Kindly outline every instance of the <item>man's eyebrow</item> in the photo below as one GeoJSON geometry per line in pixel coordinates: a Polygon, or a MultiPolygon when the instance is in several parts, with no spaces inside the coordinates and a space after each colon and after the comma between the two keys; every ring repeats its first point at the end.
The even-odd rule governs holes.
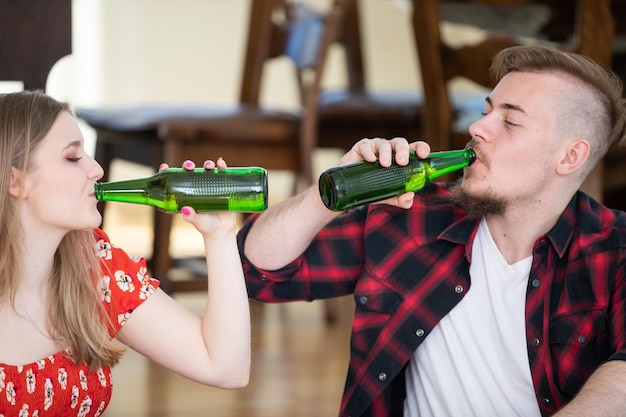
{"type": "MultiPolygon", "coordinates": [[[[498,107],[500,107],[507,110],[513,110],[518,111],[526,115],[527,114],[520,106],[513,104],[507,103],[502,104],[498,107]]],[[[485,99],[485,100],[493,109],[493,104],[491,99],[488,95],[485,99]]]]}

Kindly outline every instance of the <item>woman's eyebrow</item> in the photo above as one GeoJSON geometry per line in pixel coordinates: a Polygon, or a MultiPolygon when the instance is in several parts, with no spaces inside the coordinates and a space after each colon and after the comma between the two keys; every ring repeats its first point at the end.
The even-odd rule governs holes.
{"type": "Polygon", "coordinates": [[[75,140],[66,145],[63,149],[64,150],[73,147],[78,147],[82,146],[82,141],[78,140],[75,140]]]}

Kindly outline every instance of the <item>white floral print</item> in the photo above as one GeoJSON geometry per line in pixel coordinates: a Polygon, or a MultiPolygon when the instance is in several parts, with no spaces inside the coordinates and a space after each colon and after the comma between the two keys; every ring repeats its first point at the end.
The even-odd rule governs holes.
{"type": "Polygon", "coordinates": [[[32,370],[30,368],[26,373],[26,380],[27,390],[29,394],[31,394],[35,391],[36,385],[36,378],[32,370]]]}
{"type": "Polygon", "coordinates": [[[91,408],[92,402],[91,398],[88,395],[82,402],[79,409],[78,417],[86,417],[89,412],[91,408]]]}
{"type": "Polygon", "coordinates": [[[102,259],[109,260],[112,258],[112,250],[111,252],[112,247],[111,243],[104,240],[105,239],[101,239],[97,241],[96,245],[96,249],[98,256],[102,258],[102,259]]]}
{"type": "MultiPolygon", "coordinates": [[[[72,360],[72,348],[67,348],[41,360],[25,365],[8,365],[0,363],[0,417],[43,417],[53,415],[72,417],[99,417],[103,415],[110,399],[112,387],[110,366],[102,367],[93,372],[88,372],[89,367],[87,363],[75,364],[72,360]]],[[[142,257],[131,258],[120,249],[110,243],[102,231],[97,230],[95,250],[102,261],[102,275],[98,283],[98,290],[107,314],[113,321],[111,337],[118,331],[135,309],[155,291],[160,283],[149,276],[145,261],[142,257]]]]}
{"type": "Polygon", "coordinates": [[[7,400],[11,405],[15,405],[16,401],[15,399],[16,395],[16,394],[13,382],[9,381],[6,386],[6,396],[7,400]]]}
{"type": "Polygon", "coordinates": [[[107,275],[103,276],[101,286],[102,284],[101,292],[102,290],[102,301],[110,304],[111,302],[111,295],[110,284],[111,278],[107,275]]]}
{"type": "Polygon", "coordinates": [[[52,406],[53,402],[54,390],[52,382],[49,378],[47,378],[45,384],[45,389],[44,406],[44,410],[47,410],[52,406]]]}
{"type": "Polygon", "coordinates": [[[88,389],[87,378],[85,374],[84,370],[81,369],[79,373],[79,377],[82,390],[87,391],[88,389]]]}
{"type": "Polygon", "coordinates": [[[117,270],[115,273],[115,279],[118,286],[122,291],[131,293],[135,291],[134,283],[131,277],[123,270],[117,270]]]}
{"type": "Polygon", "coordinates": [[[71,408],[73,409],[77,407],[79,398],[79,392],[78,387],[74,385],[73,387],[72,385],[72,393],[71,408]]]}
{"type": "Polygon", "coordinates": [[[65,368],[59,368],[58,373],[58,381],[60,385],[62,390],[66,390],[67,388],[68,376],[67,372],[65,368]]]}

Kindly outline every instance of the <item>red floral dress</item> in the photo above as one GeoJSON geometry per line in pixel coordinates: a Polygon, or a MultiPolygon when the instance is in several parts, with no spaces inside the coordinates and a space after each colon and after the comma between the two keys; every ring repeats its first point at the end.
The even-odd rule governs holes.
{"type": "MultiPolygon", "coordinates": [[[[112,391],[111,371],[110,367],[103,367],[93,372],[89,372],[87,363],[76,364],[67,356],[72,351],[68,349],[33,363],[19,366],[0,364],[0,417],[29,417],[62,416],[93,417],[102,415],[110,400],[112,391]]],[[[145,301],[159,285],[159,281],[150,277],[147,272],[147,267],[144,258],[132,258],[122,250],[112,245],[104,232],[98,229],[95,232],[97,242],[96,248],[102,260],[102,300],[115,328],[111,332],[116,334],[136,307],[145,301]]]]}

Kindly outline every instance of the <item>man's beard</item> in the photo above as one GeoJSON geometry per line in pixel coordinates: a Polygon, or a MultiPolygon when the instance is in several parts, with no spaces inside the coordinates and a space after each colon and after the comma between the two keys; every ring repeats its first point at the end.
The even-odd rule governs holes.
{"type": "Polygon", "coordinates": [[[465,210],[469,218],[473,220],[480,220],[483,216],[490,215],[501,215],[504,213],[506,205],[504,200],[495,196],[474,196],[470,195],[463,189],[461,180],[458,180],[451,188],[451,200],[465,210]]]}

